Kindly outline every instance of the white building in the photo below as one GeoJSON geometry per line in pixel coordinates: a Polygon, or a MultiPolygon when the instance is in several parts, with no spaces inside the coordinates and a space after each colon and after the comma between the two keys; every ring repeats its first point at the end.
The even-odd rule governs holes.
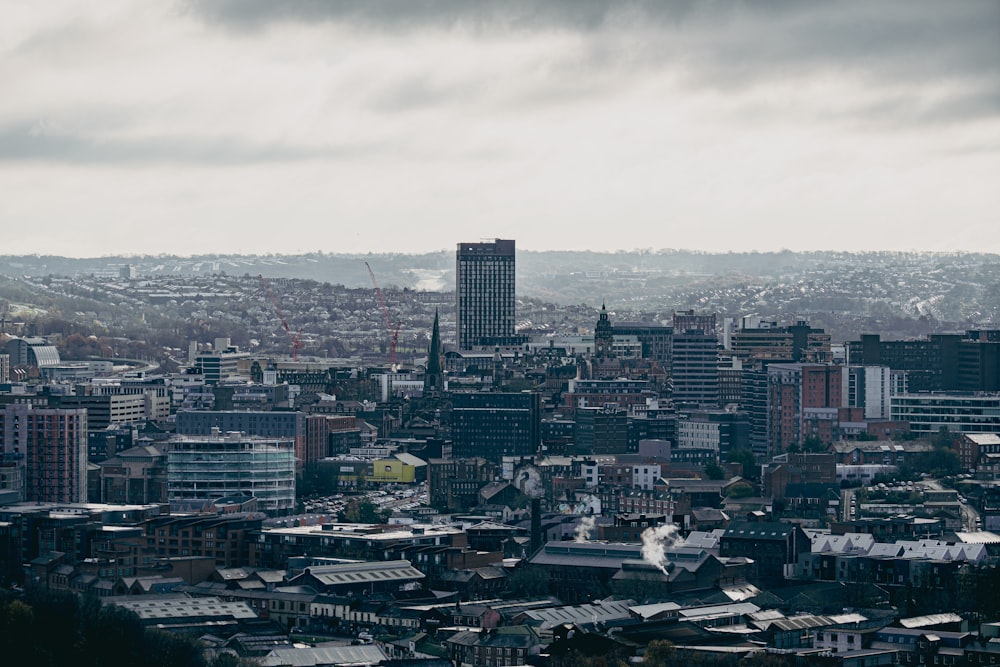
{"type": "Polygon", "coordinates": [[[168,501],[172,503],[187,504],[201,500],[212,500],[239,494],[250,494],[257,498],[258,506],[262,511],[278,514],[290,512],[295,506],[295,461],[293,440],[255,437],[240,433],[231,432],[225,434],[217,433],[207,436],[182,436],[171,439],[167,456],[168,501]]]}

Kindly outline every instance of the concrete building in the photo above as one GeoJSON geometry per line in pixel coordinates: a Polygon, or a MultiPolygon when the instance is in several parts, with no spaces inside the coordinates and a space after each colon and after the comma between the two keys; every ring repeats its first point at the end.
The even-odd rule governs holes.
{"type": "Polygon", "coordinates": [[[452,451],[455,458],[482,457],[499,464],[504,456],[527,457],[535,456],[540,445],[541,400],[540,394],[532,392],[515,393],[455,393],[452,398],[452,451]]]}
{"type": "MultiPolygon", "coordinates": [[[[150,419],[149,404],[146,397],[141,395],[74,395],[53,397],[50,401],[51,406],[67,409],[83,409],[87,411],[88,417],[88,428],[92,431],[102,431],[114,424],[136,424],[150,419]]],[[[169,406],[169,400],[164,397],[164,406],[169,406]]]]}
{"type": "Polygon", "coordinates": [[[611,455],[628,453],[629,447],[627,413],[624,409],[615,407],[583,407],[576,410],[573,453],[589,455],[611,455]]]}
{"type": "Polygon", "coordinates": [[[605,407],[613,405],[630,411],[634,408],[646,406],[647,401],[657,399],[657,393],[649,381],[621,379],[611,380],[589,380],[573,379],[568,382],[568,389],[563,395],[564,406],[572,410],[582,407],[605,407]]]}
{"type": "Polygon", "coordinates": [[[850,366],[844,368],[842,376],[843,384],[842,393],[843,407],[857,407],[864,408],[864,419],[890,419],[890,397],[895,393],[894,388],[898,386],[894,378],[899,375],[886,366],[850,366]]]}
{"type": "Polygon", "coordinates": [[[741,318],[741,327],[732,334],[731,349],[735,356],[743,361],[758,360],[768,360],[782,362],[820,362],[829,360],[831,338],[821,329],[811,328],[806,321],[798,321],[794,325],[780,326],[775,322],[764,322],[753,316],[741,318]]]}
{"type": "Polygon", "coordinates": [[[672,351],[672,337],[673,331],[672,327],[656,323],[642,322],[622,322],[614,324],[612,328],[615,338],[633,337],[641,344],[641,358],[658,362],[664,369],[669,368],[672,351]]]}
{"type": "Polygon", "coordinates": [[[237,347],[230,344],[230,338],[220,338],[215,341],[213,349],[194,353],[192,357],[193,367],[197,373],[204,375],[206,384],[216,384],[230,377],[239,376],[239,367],[241,360],[249,365],[250,353],[240,351],[237,347]]]}
{"type": "Polygon", "coordinates": [[[478,347],[507,346],[518,344],[515,334],[515,241],[497,239],[491,242],[479,243],[458,243],[456,257],[456,294],[457,346],[459,350],[471,350],[478,347]]]}
{"type": "Polygon", "coordinates": [[[730,452],[740,449],[750,448],[748,414],[742,411],[724,410],[692,410],[678,417],[677,449],[710,449],[716,451],[716,457],[723,461],[727,460],[730,452]]]}
{"type": "Polygon", "coordinates": [[[909,422],[911,431],[920,435],[930,435],[936,433],[943,427],[950,431],[958,433],[1000,433],[1000,393],[985,394],[987,393],[932,392],[920,394],[908,394],[891,397],[891,416],[893,420],[909,422]]]}
{"type": "Polygon", "coordinates": [[[168,498],[171,505],[188,506],[201,502],[242,494],[256,497],[260,510],[273,514],[284,514],[293,510],[295,503],[295,461],[292,441],[288,439],[267,439],[236,432],[203,436],[179,436],[170,440],[167,458],[167,476],[168,498]]]}
{"type": "Polygon", "coordinates": [[[672,396],[675,404],[687,404],[716,407],[719,403],[718,338],[715,332],[716,324],[716,315],[695,315],[692,310],[686,313],[674,313],[674,319],[670,375],[672,382],[672,396]]]}
{"type": "Polygon", "coordinates": [[[23,465],[24,500],[34,502],[86,502],[87,495],[87,411],[80,409],[43,408],[27,404],[12,403],[0,407],[0,451],[5,459],[23,465]]]}

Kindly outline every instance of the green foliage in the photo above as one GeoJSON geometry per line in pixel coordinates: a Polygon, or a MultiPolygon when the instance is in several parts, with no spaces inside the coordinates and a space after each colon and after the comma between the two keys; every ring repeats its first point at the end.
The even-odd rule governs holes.
{"type": "Polygon", "coordinates": [[[816,436],[809,436],[803,441],[802,451],[806,453],[822,453],[827,451],[828,444],[826,444],[816,436]]]}
{"type": "Polygon", "coordinates": [[[937,447],[932,451],[924,454],[920,459],[919,465],[917,466],[920,470],[929,472],[933,477],[943,477],[957,474],[962,471],[961,463],[957,454],[949,448],[943,447],[937,447]]]}
{"type": "Polygon", "coordinates": [[[338,514],[338,520],[353,523],[365,523],[376,524],[386,522],[391,511],[387,510],[380,510],[367,498],[354,498],[348,504],[343,511],[338,514]]]}
{"type": "Polygon", "coordinates": [[[704,468],[704,473],[708,480],[721,480],[725,478],[725,473],[721,466],[713,462],[709,462],[704,468]]]}
{"type": "Polygon", "coordinates": [[[948,430],[946,426],[941,426],[936,434],[932,438],[932,442],[935,448],[952,448],[957,442],[959,435],[948,430]]]}
{"type": "Polygon", "coordinates": [[[754,487],[750,483],[744,482],[740,482],[730,487],[726,492],[726,497],[736,499],[750,497],[754,495],[754,487]]]}
{"type": "Polygon", "coordinates": [[[679,662],[674,645],[670,642],[665,640],[653,640],[647,645],[642,662],[643,666],[654,667],[666,667],[677,664],[679,662]]]}
{"type": "Polygon", "coordinates": [[[125,609],[110,605],[104,606],[94,597],[80,598],[70,593],[40,593],[17,599],[12,597],[0,598],[0,655],[20,656],[19,664],[29,664],[33,667],[99,667],[205,667],[201,645],[195,639],[143,627],[137,615],[125,609]]]}
{"type": "Polygon", "coordinates": [[[746,448],[733,450],[729,453],[728,460],[729,463],[738,463],[742,465],[742,476],[746,478],[755,480],[759,479],[760,473],[760,467],[757,463],[752,450],[746,448]]]}

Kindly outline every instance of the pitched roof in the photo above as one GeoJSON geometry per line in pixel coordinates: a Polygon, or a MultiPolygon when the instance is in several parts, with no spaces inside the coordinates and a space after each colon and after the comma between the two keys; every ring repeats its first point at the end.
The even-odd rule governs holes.
{"type": "Polygon", "coordinates": [[[353,563],[331,565],[311,566],[291,581],[310,575],[324,585],[330,586],[399,581],[411,581],[425,578],[424,574],[412,566],[408,560],[397,560],[395,561],[353,563]]]}

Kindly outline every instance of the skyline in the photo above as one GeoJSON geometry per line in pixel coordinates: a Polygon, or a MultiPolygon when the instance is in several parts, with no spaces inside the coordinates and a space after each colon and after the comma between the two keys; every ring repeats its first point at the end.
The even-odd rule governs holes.
{"type": "Polygon", "coordinates": [[[9,230],[3,252],[91,257],[120,254],[437,252],[476,238],[515,238],[521,251],[675,249],[703,251],[866,250],[1000,252],[995,226],[1000,195],[989,175],[1000,172],[1000,7],[992,2],[779,3],[513,2],[500,5],[462,2],[218,2],[59,2],[9,7],[0,30],[0,76],[6,100],[0,112],[0,219],[9,230]]]}

